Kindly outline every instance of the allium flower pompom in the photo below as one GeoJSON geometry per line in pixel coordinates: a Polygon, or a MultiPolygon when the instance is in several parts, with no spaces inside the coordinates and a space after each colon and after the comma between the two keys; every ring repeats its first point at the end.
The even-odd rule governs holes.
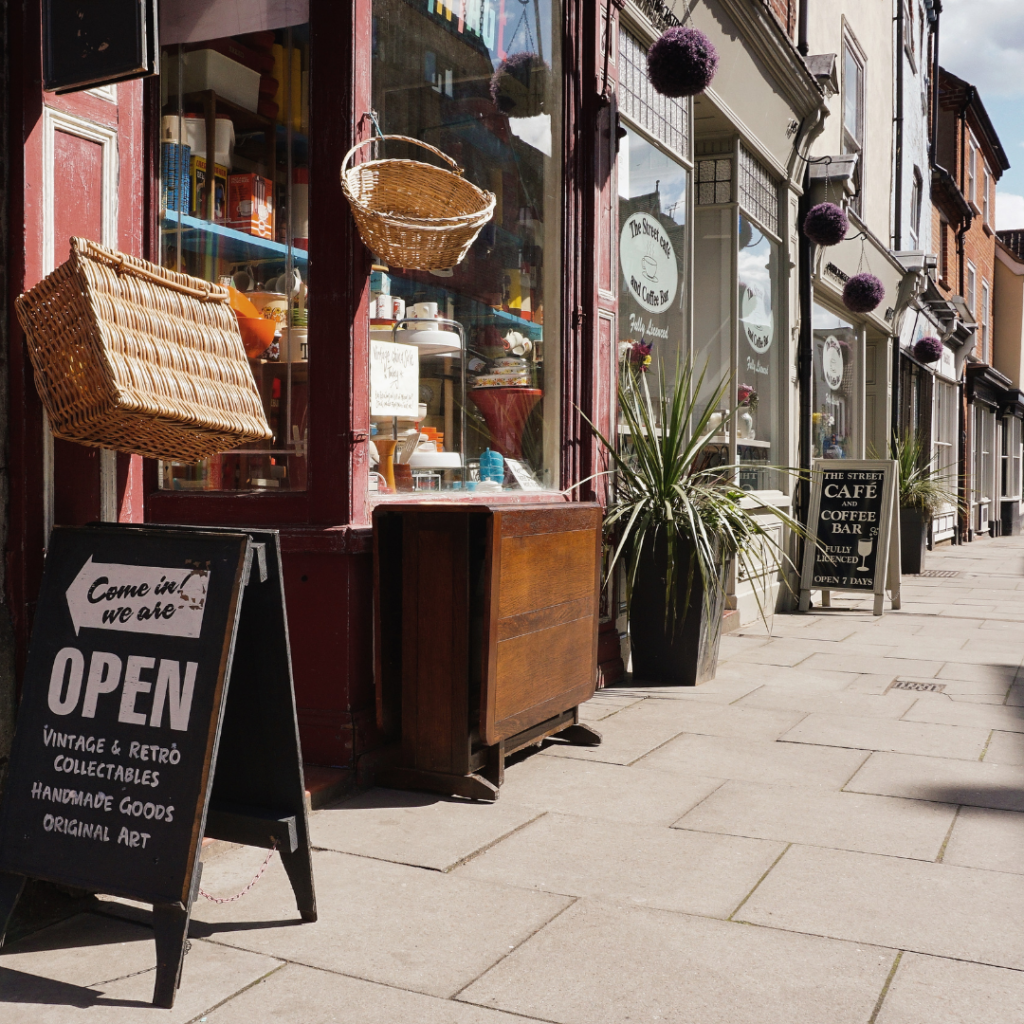
{"type": "Polygon", "coordinates": [[[512,117],[533,117],[543,112],[549,66],[535,52],[521,51],[508,56],[493,73],[490,84],[491,99],[502,112],[512,117]]]}
{"type": "Polygon", "coordinates": [[[648,50],[648,77],[655,90],[665,96],[675,98],[695,95],[704,91],[710,84],[717,70],[719,59],[718,53],[706,35],[697,29],[676,26],[668,29],[648,50]]]}
{"type": "Polygon", "coordinates": [[[864,313],[872,311],[881,303],[885,296],[885,291],[882,282],[874,275],[867,273],[859,273],[850,278],[843,289],[843,301],[847,308],[856,313],[864,313]]]}
{"type": "Polygon", "coordinates": [[[806,237],[816,244],[823,247],[836,245],[844,239],[849,226],[847,215],[838,205],[828,202],[823,202],[811,208],[804,220],[803,229],[806,237]]]}
{"type": "Polygon", "coordinates": [[[913,347],[913,354],[920,362],[927,363],[931,363],[939,361],[942,357],[943,347],[941,340],[935,336],[930,335],[923,337],[917,341],[913,347]]]}

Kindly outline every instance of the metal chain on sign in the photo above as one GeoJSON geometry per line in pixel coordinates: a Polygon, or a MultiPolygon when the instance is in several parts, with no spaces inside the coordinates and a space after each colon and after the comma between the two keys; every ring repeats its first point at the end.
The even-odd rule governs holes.
{"type": "Polygon", "coordinates": [[[278,844],[278,840],[274,839],[273,844],[267,856],[262,865],[245,888],[235,895],[230,897],[217,897],[208,893],[200,887],[199,894],[209,901],[219,904],[231,903],[240,899],[248,893],[255,885],[263,875],[271,860],[276,850],[278,844]]]}

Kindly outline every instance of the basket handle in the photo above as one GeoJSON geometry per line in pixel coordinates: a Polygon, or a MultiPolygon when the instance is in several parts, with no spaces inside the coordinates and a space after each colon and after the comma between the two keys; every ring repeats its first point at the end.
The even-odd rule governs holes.
{"type": "Polygon", "coordinates": [[[462,176],[464,171],[453,158],[439,149],[419,139],[401,135],[382,135],[378,136],[372,136],[354,145],[346,155],[342,163],[341,172],[343,177],[354,154],[361,148],[373,142],[390,140],[410,143],[425,149],[439,157],[451,166],[455,174],[462,176]]]}
{"type": "Polygon", "coordinates": [[[185,294],[204,302],[213,302],[226,303],[230,301],[230,295],[226,289],[221,294],[219,286],[209,285],[205,288],[196,288],[181,284],[143,267],[133,265],[124,254],[100,246],[88,239],[80,238],[72,238],[72,246],[75,252],[82,252],[92,258],[112,265],[116,273],[132,275],[149,281],[160,286],[185,294]]]}

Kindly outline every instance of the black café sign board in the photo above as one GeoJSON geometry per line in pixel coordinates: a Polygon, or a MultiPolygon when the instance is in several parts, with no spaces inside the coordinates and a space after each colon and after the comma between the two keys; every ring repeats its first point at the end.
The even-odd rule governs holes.
{"type": "Polygon", "coordinates": [[[316,915],[277,532],[119,526],[56,528],[52,534],[33,631],[16,731],[0,814],[0,942],[26,876],[153,904],[157,950],[156,1005],[171,1006],[178,983],[191,906],[199,887],[203,835],[278,850],[291,880],[302,918],[313,921],[316,915]]]}
{"type": "Polygon", "coordinates": [[[821,590],[827,606],[829,593],[834,590],[874,594],[874,615],[882,614],[885,589],[889,589],[893,608],[899,608],[899,540],[896,504],[897,464],[886,460],[817,460],[814,465],[808,526],[809,539],[805,551],[801,584],[800,611],[808,611],[811,590],[821,590]]]}

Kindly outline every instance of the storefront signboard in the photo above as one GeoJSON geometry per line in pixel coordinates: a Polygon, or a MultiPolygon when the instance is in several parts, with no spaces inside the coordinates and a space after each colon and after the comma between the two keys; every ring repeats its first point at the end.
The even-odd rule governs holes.
{"type": "Polygon", "coordinates": [[[43,0],[43,33],[44,89],[60,93],[77,91],[158,73],[157,21],[155,0],[92,0],[88,4],[77,0],[43,0]]]}
{"type": "Polygon", "coordinates": [[[153,904],[158,960],[154,1003],[173,1004],[191,905],[199,887],[201,841],[204,835],[279,850],[289,870],[304,919],[316,918],[277,536],[275,532],[101,525],[53,530],[26,669],[23,695],[0,814],[0,941],[26,876],[153,904]]]}
{"type": "Polygon", "coordinates": [[[673,245],[662,223],[652,215],[640,212],[632,214],[625,222],[620,233],[620,259],[623,276],[628,286],[630,297],[646,311],[657,314],[666,313],[671,307],[678,288],[678,264],[673,245]]]}
{"type": "Polygon", "coordinates": [[[834,590],[874,593],[874,614],[881,615],[885,590],[889,590],[893,608],[900,607],[899,536],[896,490],[898,466],[892,460],[819,460],[815,462],[801,586],[800,611],[808,611],[811,590],[821,590],[826,604],[828,594],[834,590]]]}

